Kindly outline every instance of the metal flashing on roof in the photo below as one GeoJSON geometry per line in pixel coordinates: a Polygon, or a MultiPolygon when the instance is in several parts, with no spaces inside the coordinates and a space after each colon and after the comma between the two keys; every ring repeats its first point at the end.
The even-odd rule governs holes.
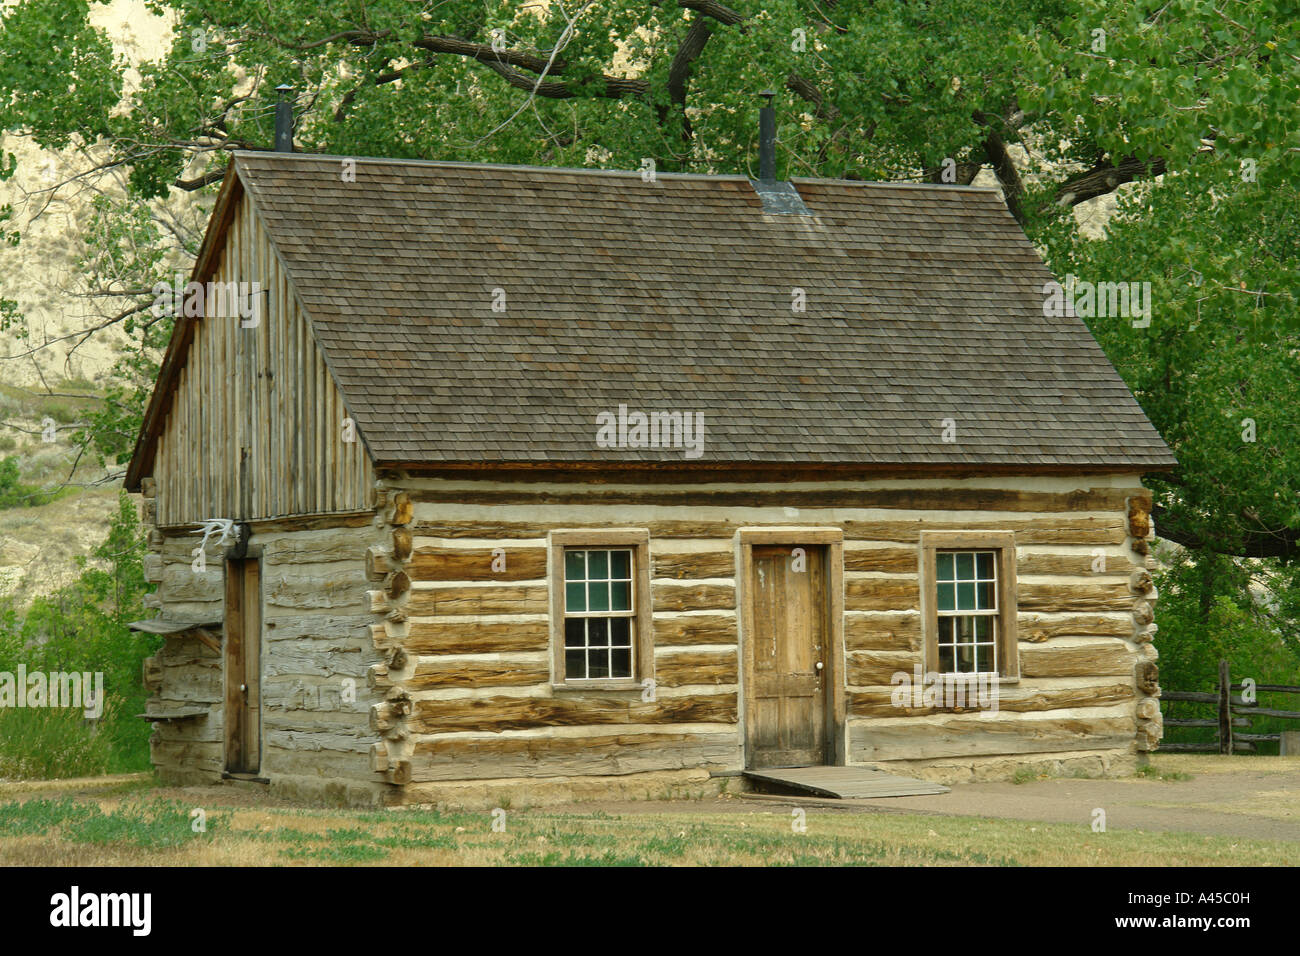
{"type": "Polygon", "coordinates": [[[798,192],[791,182],[771,180],[750,180],[751,184],[763,203],[764,212],[769,214],[786,215],[802,215],[809,216],[813,214],[804,203],[798,192]]]}

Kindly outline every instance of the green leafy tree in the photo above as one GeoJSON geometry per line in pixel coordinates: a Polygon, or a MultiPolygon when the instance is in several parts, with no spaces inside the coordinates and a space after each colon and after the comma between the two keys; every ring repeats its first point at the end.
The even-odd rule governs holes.
{"type": "MultiPolygon", "coordinates": [[[[87,282],[102,296],[106,326],[130,329],[109,404],[82,438],[119,463],[128,454],[168,322],[145,317],[147,288],[173,265],[150,246],[193,257],[201,225],[161,213],[178,193],[212,194],[231,150],[270,148],[277,85],[291,85],[299,150],[345,155],[635,168],[649,160],[665,171],[754,173],[757,91],[779,91],[782,175],[970,183],[983,169],[995,175],[1010,208],[1056,271],[1094,281],[1151,281],[1155,304],[1149,328],[1099,318],[1091,328],[1181,460],[1175,473],[1146,478],[1155,492],[1157,531],[1204,557],[1256,562],[1279,607],[1289,608],[1300,521],[1296,453],[1296,188],[1300,165],[1300,8],[1289,0],[1218,3],[1203,0],[948,0],[936,2],[821,0],[677,0],[531,5],[489,0],[412,3],[407,0],[154,0],[149,8],[173,23],[172,41],[161,58],[138,65],[139,84],[126,84],[126,65],[88,18],[91,0],[21,0],[4,11],[0,39],[0,125],[50,147],[85,146],[94,158],[82,177],[125,175],[125,194],[99,212],[114,228],[91,233],[111,254],[87,258],[87,282]],[[1135,182],[1103,242],[1081,239],[1071,210],[1135,182]]],[[[1204,608],[1205,591],[1188,592],[1189,607],[1204,608]]],[[[1238,584],[1235,607],[1251,600],[1238,584]]]]}

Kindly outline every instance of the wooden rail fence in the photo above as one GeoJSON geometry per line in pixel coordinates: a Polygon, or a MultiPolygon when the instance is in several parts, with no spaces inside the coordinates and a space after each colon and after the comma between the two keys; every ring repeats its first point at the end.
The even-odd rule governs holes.
{"type": "MultiPolygon", "coordinates": [[[[1248,702],[1232,693],[1244,691],[1246,684],[1232,684],[1228,660],[1220,660],[1218,692],[1194,692],[1162,691],[1161,701],[1216,704],[1217,714],[1215,718],[1164,719],[1164,727],[1215,728],[1214,742],[1187,742],[1161,743],[1159,751],[1209,752],[1222,754],[1255,753],[1257,742],[1282,740],[1280,732],[1270,734],[1239,732],[1251,728],[1251,719],[1265,717],[1300,721],[1300,712],[1261,707],[1257,700],[1248,702]]],[[[1300,694],[1300,686],[1263,684],[1255,684],[1254,691],[1260,692],[1300,694]]]]}

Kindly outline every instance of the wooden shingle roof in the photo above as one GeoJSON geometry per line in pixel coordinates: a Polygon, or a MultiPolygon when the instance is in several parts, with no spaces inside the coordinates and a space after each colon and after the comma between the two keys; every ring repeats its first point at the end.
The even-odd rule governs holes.
{"type": "Polygon", "coordinates": [[[705,426],[704,462],[1147,469],[1170,467],[1176,461],[1080,319],[1044,317],[1044,284],[1053,278],[994,190],[795,179],[810,216],[765,214],[752,186],[744,177],[656,176],[602,171],[356,159],[354,181],[346,181],[342,157],[240,152],[234,170],[282,258],[349,409],[376,463],[396,466],[460,462],[682,462],[681,450],[596,447],[596,415],[618,410],[702,412],[705,426]],[[944,419],[954,419],[956,442],[943,441],[944,419]],[[807,308],[792,310],[801,289],[807,308]]]}

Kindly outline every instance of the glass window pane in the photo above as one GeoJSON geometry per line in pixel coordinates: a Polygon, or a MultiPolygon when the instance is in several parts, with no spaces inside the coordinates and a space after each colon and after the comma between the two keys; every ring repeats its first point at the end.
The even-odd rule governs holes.
{"type": "Polygon", "coordinates": [[[975,585],[976,589],[977,605],[979,609],[996,609],[996,596],[995,583],[991,581],[988,582],[981,582],[975,585]]]}
{"type": "Polygon", "coordinates": [[[952,646],[941,646],[939,649],[939,671],[946,673],[954,671],[954,652],[952,646]]]}
{"type": "Polygon", "coordinates": [[[631,618],[610,618],[609,622],[610,644],[617,646],[630,646],[631,640],[631,618]]]}
{"type": "Polygon", "coordinates": [[[585,598],[585,588],[582,582],[570,582],[566,584],[566,610],[574,612],[582,612],[587,610],[585,598]]]}
{"type": "Polygon", "coordinates": [[[611,660],[610,677],[632,677],[631,660],[631,649],[613,649],[610,654],[611,660]]]}
{"type": "Polygon", "coordinates": [[[608,650],[602,649],[588,652],[588,676],[592,678],[604,678],[610,676],[608,650]]]}
{"type": "Polygon", "coordinates": [[[976,640],[982,641],[986,641],[990,640],[990,619],[986,616],[979,616],[971,619],[973,623],[973,633],[976,640]]]}
{"type": "Polygon", "coordinates": [[[955,554],[957,578],[960,580],[968,580],[974,577],[974,555],[969,552],[955,554]]]}
{"type": "Polygon", "coordinates": [[[615,551],[610,553],[610,569],[612,578],[621,578],[625,579],[630,578],[631,555],[631,551],[615,551]]]}
{"type": "Polygon", "coordinates": [[[581,550],[567,550],[565,554],[565,575],[567,580],[582,580],[585,576],[585,552],[581,550]]]}
{"type": "Polygon", "coordinates": [[[588,551],[588,576],[589,580],[608,579],[608,566],[609,551],[588,551]]]}
{"type": "Polygon", "coordinates": [[[565,675],[567,679],[582,679],[587,676],[585,668],[585,651],[579,650],[566,650],[565,655],[565,675]]]}
{"type": "Polygon", "coordinates": [[[610,584],[611,594],[611,610],[631,610],[631,589],[630,582],[624,581],[615,581],[610,584]]]}
{"type": "Polygon", "coordinates": [[[951,583],[944,583],[940,582],[937,586],[938,594],[938,610],[955,610],[954,597],[954,585],[951,583]]]}
{"type": "Polygon", "coordinates": [[[953,635],[954,619],[950,617],[940,617],[938,620],[938,641],[941,643],[952,643],[953,639],[953,635]]]}
{"type": "Polygon", "coordinates": [[[974,645],[960,645],[956,648],[957,662],[957,671],[961,673],[970,673],[975,670],[974,645]]]}
{"type": "Polygon", "coordinates": [[[975,609],[975,585],[972,583],[957,583],[957,598],[958,600],[957,609],[962,610],[971,610],[975,609]]]}
{"type": "Polygon", "coordinates": [[[609,584],[606,580],[588,583],[588,609],[592,611],[609,611],[609,584]]]}
{"type": "Polygon", "coordinates": [[[585,620],[581,618],[570,618],[565,620],[565,644],[567,648],[585,647],[585,620]]]}
{"type": "Polygon", "coordinates": [[[956,625],[957,635],[956,639],[959,644],[968,644],[974,641],[975,637],[972,629],[973,619],[970,617],[961,617],[954,619],[956,625]]]}
{"type": "Polygon", "coordinates": [[[982,552],[977,555],[977,566],[978,576],[983,579],[992,579],[994,576],[994,554],[991,552],[982,552]]]}
{"type": "Polygon", "coordinates": [[[593,647],[602,646],[607,646],[609,642],[609,633],[608,629],[609,619],[603,618],[591,618],[586,620],[588,641],[588,645],[593,647]]]}
{"type": "Polygon", "coordinates": [[[953,554],[949,553],[938,553],[936,556],[936,575],[938,580],[953,580],[953,554]]]}

